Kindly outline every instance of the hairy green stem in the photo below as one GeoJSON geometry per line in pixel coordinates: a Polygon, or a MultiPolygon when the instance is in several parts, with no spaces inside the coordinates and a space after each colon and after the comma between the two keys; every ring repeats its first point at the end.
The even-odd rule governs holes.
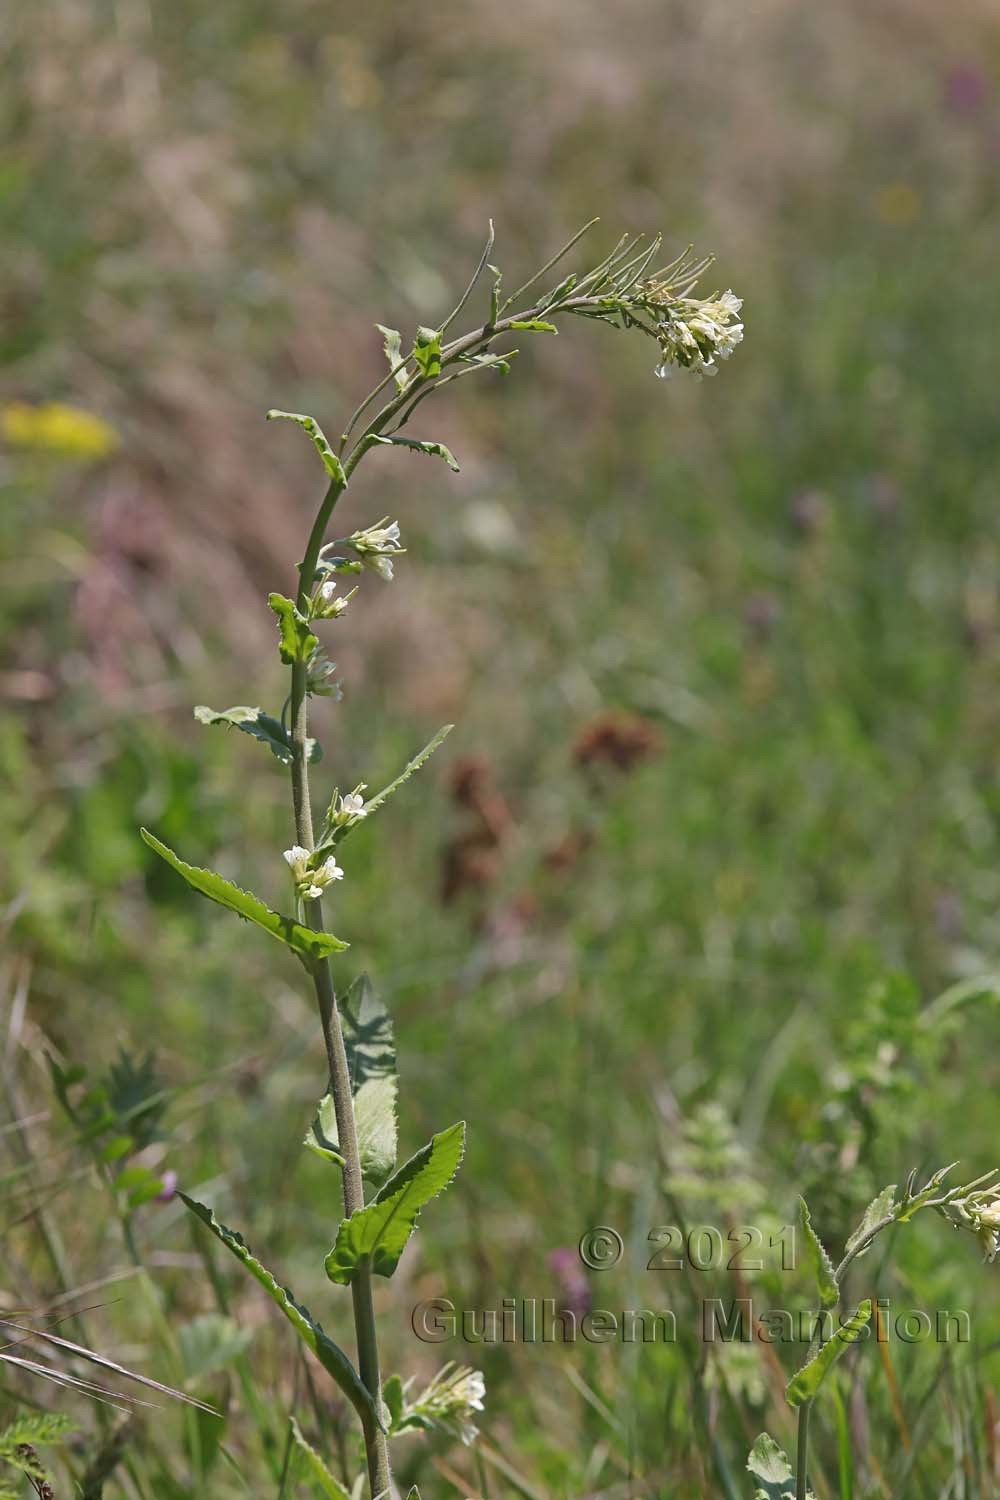
{"type": "MultiPolygon", "coordinates": [[[[363,1177],[357,1140],[349,1066],[334,984],[328,960],[314,962],[312,973],[328,1066],[340,1147],[343,1157],[343,1196],[345,1213],[349,1216],[364,1207],[363,1177]]],[[[292,755],[291,777],[297,843],[311,851],[315,845],[310,793],[307,738],[308,726],[307,666],[302,661],[292,665],[291,701],[292,755]]],[[[370,1268],[361,1266],[352,1284],[354,1316],[360,1376],[378,1408],[381,1400],[381,1380],[370,1268]]],[[[329,488],[315,519],[301,567],[297,601],[300,611],[307,605],[326,528],[343,486],[335,481],[329,488]]],[[[372,1500],[391,1493],[391,1474],[385,1435],[373,1420],[364,1421],[364,1436],[372,1500]]],[[[306,920],[314,931],[325,930],[321,899],[306,902],[306,920]]]]}
{"type": "Polygon", "coordinates": [[[798,1420],[796,1466],[796,1500],[807,1500],[807,1478],[809,1425],[812,1402],[807,1400],[799,1407],[798,1420]]]}

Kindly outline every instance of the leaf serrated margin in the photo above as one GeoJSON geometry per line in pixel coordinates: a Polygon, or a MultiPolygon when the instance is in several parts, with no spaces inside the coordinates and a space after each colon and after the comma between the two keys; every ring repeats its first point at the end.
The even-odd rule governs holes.
{"type": "Polygon", "coordinates": [[[794,1374],[786,1388],[786,1400],[794,1409],[814,1399],[829,1370],[848,1348],[860,1338],[871,1317],[872,1305],[870,1299],[865,1299],[858,1306],[854,1314],[841,1325],[815,1355],[794,1374]]]}
{"type": "Polygon", "coordinates": [[[375,1274],[390,1278],[395,1270],[402,1252],[415,1228],[422,1208],[450,1185],[458,1171],[464,1154],[465,1124],[463,1120],[436,1135],[408,1161],[380,1188],[373,1201],[341,1223],[334,1246],[326,1258],[325,1267],[329,1278],[336,1283],[346,1285],[352,1282],[360,1265],[367,1262],[375,1274]]]}
{"type": "Polygon", "coordinates": [[[185,1205],[244,1266],[283,1312],[302,1340],[332,1377],[357,1411],[364,1425],[382,1425],[375,1402],[348,1357],[292,1295],[254,1255],[239,1233],[222,1224],[212,1210],[180,1191],[179,1196],[185,1205]]]}
{"type": "Polygon", "coordinates": [[[141,827],[140,834],[144,842],[152,849],[196,891],[216,903],[255,923],[307,962],[317,961],[346,950],[348,945],[330,933],[314,931],[293,919],[272,910],[257,897],[212,871],[188,864],[146,829],[141,827]]]}

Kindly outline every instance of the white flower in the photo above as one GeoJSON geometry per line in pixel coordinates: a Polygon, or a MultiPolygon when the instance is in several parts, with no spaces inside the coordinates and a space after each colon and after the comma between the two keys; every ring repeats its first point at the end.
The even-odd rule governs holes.
{"type": "Polygon", "coordinates": [[[289,849],[284,851],[283,856],[291,869],[294,876],[297,880],[302,879],[309,859],[309,851],[301,846],[294,845],[289,849]]]}
{"type": "Polygon", "coordinates": [[[367,816],[363,796],[357,791],[342,796],[340,800],[341,806],[341,813],[353,818],[363,818],[367,816]]]}
{"type": "Polygon", "coordinates": [[[419,1397],[408,1408],[408,1414],[416,1418],[419,1425],[436,1426],[457,1436],[466,1444],[471,1444],[478,1435],[478,1429],[471,1419],[471,1412],[484,1410],[485,1384],[482,1373],[469,1367],[456,1367],[449,1363],[434,1378],[419,1397]]]}
{"type": "Polygon", "coordinates": [[[733,321],[743,304],[729,289],[720,296],[703,300],[691,297],[669,300],[659,299],[656,333],[663,357],[654,370],[659,378],[666,378],[675,366],[690,371],[697,379],[714,376],[718,370],[717,360],[727,360],[743,338],[743,324],[733,321]]]}
{"type": "Polygon", "coordinates": [[[976,1236],[983,1250],[984,1261],[991,1263],[1000,1256],[1000,1198],[995,1196],[997,1189],[995,1185],[986,1190],[972,1193],[964,1197],[949,1199],[942,1209],[945,1216],[957,1227],[963,1227],[972,1231],[976,1236]]]}
{"type": "Polygon", "coordinates": [[[284,851],[283,857],[289,865],[296,888],[297,895],[303,900],[316,900],[323,894],[323,890],[332,882],[343,878],[344,872],[337,864],[333,856],[328,857],[317,869],[310,869],[309,864],[311,857],[309,851],[295,844],[291,849],[284,851]]]}
{"type": "Polygon", "coordinates": [[[334,598],[337,586],[333,580],[328,579],[321,586],[318,592],[318,601],[314,613],[318,618],[337,618],[347,609],[351,595],[340,598],[334,598]]]}
{"type": "Polygon", "coordinates": [[[401,547],[398,521],[385,524],[387,517],[377,525],[355,533],[346,539],[346,543],[357,555],[365,566],[376,572],[386,581],[391,581],[393,577],[392,558],[406,550],[401,547]]]}

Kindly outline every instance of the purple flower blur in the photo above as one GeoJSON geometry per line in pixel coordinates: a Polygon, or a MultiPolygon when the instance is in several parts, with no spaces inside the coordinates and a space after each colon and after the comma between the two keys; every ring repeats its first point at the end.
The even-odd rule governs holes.
{"type": "Polygon", "coordinates": [[[548,1260],[557,1280],[561,1306],[581,1318],[591,1310],[592,1300],[588,1278],[581,1264],[576,1249],[568,1247],[560,1247],[549,1253],[548,1260]]]}

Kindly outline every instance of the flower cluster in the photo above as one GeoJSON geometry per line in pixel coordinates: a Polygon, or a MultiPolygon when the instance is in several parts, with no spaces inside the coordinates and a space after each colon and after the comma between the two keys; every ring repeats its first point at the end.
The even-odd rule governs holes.
{"type": "Polygon", "coordinates": [[[407,1407],[406,1416],[408,1424],[436,1428],[448,1432],[469,1446],[478,1435],[478,1429],[472,1419],[472,1413],[484,1410],[485,1384],[482,1373],[469,1367],[456,1367],[449,1362],[434,1378],[417,1399],[407,1407]]]}
{"type": "Polygon", "coordinates": [[[376,572],[385,582],[393,579],[393,559],[405,551],[400,544],[400,534],[398,522],[387,523],[389,517],[384,517],[377,525],[354,533],[345,539],[344,544],[356,553],[364,566],[376,572]]]}
{"type": "Polygon", "coordinates": [[[295,845],[284,851],[283,856],[290,868],[295,885],[297,894],[301,899],[314,900],[320,897],[326,887],[334,881],[343,878],[343,870],[338,866],[334,857],[329,855],[316,869],[310,868],[311,853],[301,846],[295,845]]]}
{"type": "Polygon", "coordinates": [[[671,375],[675,367],[689,370],[698,378],[716,375],[719,360],[727,360],[743,338],[743,323],[736,321],[743,302],[730,290],[708,299],[672,296],[669,285],[654,281],[643,284],[642,293],[647,307],[655,317],[655,335],[661,351],[661,360],[655,372],[661,379],[671,375]]]}
{"type": "Polygon", "coordinates": [[[996,1184],[990,1189],[974,1192],[965,1197],[951,1200],[943,1208],[944,1214],[955,1227],[968,1229],[975,1234],[983,1250],[983,1260],[988,1263],[995,1261],[1000,1253],[1000,1198],[996,1184]]]}

